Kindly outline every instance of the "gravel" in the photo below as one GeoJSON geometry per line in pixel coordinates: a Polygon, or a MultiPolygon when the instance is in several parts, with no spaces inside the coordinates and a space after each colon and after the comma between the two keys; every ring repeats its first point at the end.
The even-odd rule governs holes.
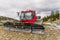
{"type": "Polygon", "coordinates": [[[50,27],[47,27],[45,26],[46,29],[44,30],[46,31],[45,34],[38,34],[26,33],[15,31],[5,30],[3,26],[0,26],[0,40],[59,40],[60,38],[60,29],[58,30],[57,28],[57,30],[50,27]]]}

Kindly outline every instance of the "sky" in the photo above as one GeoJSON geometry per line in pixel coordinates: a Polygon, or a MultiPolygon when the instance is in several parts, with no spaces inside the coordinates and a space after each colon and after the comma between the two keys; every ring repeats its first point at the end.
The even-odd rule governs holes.
{"type": "Polygon", "coordinates": [[[0,16],[5,16],[16,19],[19,19],[19,17],[18,17],[16,12],[19,12],[17,11],[22,12],[20,11],[28,9],[29,11],[29,9],[34,10],[38,13],[36,14],[39,15],[43,18],[45,16],[50,15],[51,11],[54,10],[59,10],[60,8],[60,0],[0,0],[0,16]]]}

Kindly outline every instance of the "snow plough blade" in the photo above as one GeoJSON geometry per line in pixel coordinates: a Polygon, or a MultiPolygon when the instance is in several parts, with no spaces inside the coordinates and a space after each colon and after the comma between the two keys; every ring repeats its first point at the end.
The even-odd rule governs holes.
{"type": "MultiPolygon", "coordinates": [[[[45,30],[44,29],[36,28],[33,27],[32,29],[27,27],[25,28],[23,28],[19,27],[21,28],[17,27],[17,28],[13,26],[9,25],[5,24],[7,25],[4,25],[4,26],[6,30],[17,31],[29,33],[41,34],[44,34],[45,32],[45,30]]],[[[29,27],[30,27],[30,26],[29,25],[29,27]]]]}

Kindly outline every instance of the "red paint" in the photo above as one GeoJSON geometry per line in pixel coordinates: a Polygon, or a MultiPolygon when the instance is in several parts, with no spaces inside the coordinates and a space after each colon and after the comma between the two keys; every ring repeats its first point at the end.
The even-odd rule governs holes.
{"type": "MultiPolygon", "coordinates": [[[[36,12],[34,10],[34,17],[32,19],[28,20],[20,20],[20,22],[27,23],[32,23],[36,22],[36,12]]],[[[21,11],[24,12],[33,12],[33,10],[24,10],[26,11],[21,11]]]]}

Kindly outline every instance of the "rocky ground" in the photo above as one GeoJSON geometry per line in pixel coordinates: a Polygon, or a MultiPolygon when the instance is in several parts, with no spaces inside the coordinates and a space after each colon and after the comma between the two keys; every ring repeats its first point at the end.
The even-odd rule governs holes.
{"type": "MultiPolygon", "coordinates": [[[[26,33],[14,31],[4,29],[4,26],[0,26],[0,40],[60,40],[60,29],[56,29],[52,28],[54,26],[44,25],[45,29],[45,34],[38,34],[26,33]]],[[[59,22],[55,21],[55,23],[58,23],[56,24],[60,23],[60,21],[58,19],[59,22]]]]}

